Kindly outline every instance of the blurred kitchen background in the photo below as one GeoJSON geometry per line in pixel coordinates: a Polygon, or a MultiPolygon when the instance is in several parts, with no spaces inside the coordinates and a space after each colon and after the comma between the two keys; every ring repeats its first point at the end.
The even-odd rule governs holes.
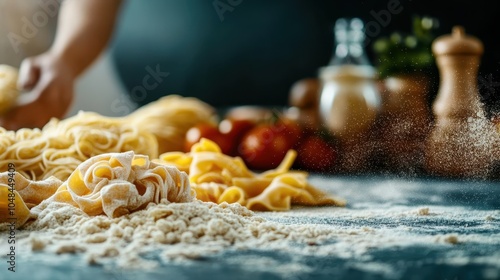
{"type": "MultiPolygon", "coordinates": [[[[166,94],[178,94],[186,96],[196,96],[212,105],[220,107],[241,105],[242,96],[246,96],[246,103],[283,106],[287,104],[291,85],[296,81],[304,78],[317,76],[319,68],[328,64],[334,45],[332,29],[336,20],[342,17],[359,17],[366,23],[373,21],[378,24],[380,31],[376,32],[376,36],[368,36],[366,51],[372,63],[377,64],[373,50],[373,44],[378,37],[389,36],[394,32],[412,33],[412,20],[415,15],[432,17],[440,21],[434,35],[448,34],[454,25],[464,25],[466,32],[483,40],[485,51],[480,68],[480,90],[484,100],[492,110],[498,97],[491,91],[500,87],[500,43],[498,31],[498,10],[493,7],[493,2],[484,0],[468,1],[435,1],[387,0],[375,1],[279,0],[275,1],[255,0],[203,0],[125,0],[114,37],[108,49],[79,80],[76,87],[76,98],[70,116],[79,110],[88,110],[111,116],[123,115],[134,109],[136,105],[128,97],[133,88],[141,85],[148,67],[170,73],[156,88],[149,90],[144,98],[136,98],[140,106],[166,94]],[[384,22],[377,21],[376,15],[391,5],[401,11],[384,22]]],[[[0,0],[0,63],[19,67],[23,58],[43,52],[49,47],[54,37],[57,17],[43,8],[56,0],[0,0]],[[16,48],[12,44],[8,34],[22,34],[25,20],[38,22],[37,32],[30,38],[25,38],[16,48]]],[[[435,94],[436,86],[429,94],[431,99],[435,94]]]]}

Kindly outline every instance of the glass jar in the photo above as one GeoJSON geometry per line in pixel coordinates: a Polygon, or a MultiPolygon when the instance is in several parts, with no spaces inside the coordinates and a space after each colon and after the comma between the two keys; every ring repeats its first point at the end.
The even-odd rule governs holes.
{"type": "Polygon", "coordinates": [[[336,44],[333,56],[328,66],[322,67],[319,72],[322,87],[320,95],[320,115],[325,126],[336,136],[341,139],[352,138],[367,132],[374,122],[381,107],[381,98],[376,85],[376,72],[374,67],[370,64],[363,47],[364,37],[364,24],[359,18],[348,19],[342,18],[336,21],[334,31],[336,44]]]}

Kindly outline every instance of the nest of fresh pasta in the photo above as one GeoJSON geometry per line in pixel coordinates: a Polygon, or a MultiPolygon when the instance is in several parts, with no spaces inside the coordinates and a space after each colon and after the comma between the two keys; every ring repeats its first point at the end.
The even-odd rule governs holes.
{"type": "Polygon", "coordinates": [[[213,119],[215,110],[208,105],[194,98],[183,98],[179,96],[168,96],[150,104],[125,117],[119,118],[105,117],[95,113],[81,112],[75,116],[62,120],[54,119],[41,129],[21,129],[17,131],[10,131],[0,128],[0,170],[6,171],[0,174],[0,224],[15,216],[18,226],[22,226],[28,219],[36,219],[38,206],[43,202],[66,203],[79,208],[89,215],[104,215],[116,217],[143,209],[150,203],[157,203],[165,199],[171,202],[189,202],[195,200],[218,203],[238,203],[252,210],[265,210],[278,211],[289,210],[294,204],[307,205],[330,205],[343,206],[346,202],[309,185],[306,172],[290,170],[296,155],[296,151],[290,150],[281,164],[275,169],[257,173],[247,168],[241,158],[226,156],[214,142],[204,139],[192,147],[188,153],[181,152],[186,131],[198,123],[213,119]],[[12,200],[16,209],[8,206],[12,200]]]}

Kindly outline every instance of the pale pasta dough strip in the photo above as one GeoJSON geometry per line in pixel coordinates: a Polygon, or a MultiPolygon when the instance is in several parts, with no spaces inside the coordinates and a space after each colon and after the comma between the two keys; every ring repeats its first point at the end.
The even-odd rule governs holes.
{"type": "Polygon", "coordinates": [[[129,151],[122,153],[109,153],[95,156],[81,163],[71,174],[67,180],[63,182],[54,177],[39,181],[34,181],[27,179],[19,173],[0,172],[0,212],[2,216],[0,222],[7,222],[9,207],[9,192],[15,193],[15,215],[19,226],[25,223],[32,214],[36,216],[43,208],[43,204],[52,203],[63,203],[70,204],[93,216],[104,214],[113,218],[145,208],[150,203],[159,203],[163,200],[171,202],[188,202],[194,200],[194,194],[190,187],[189,179],[186,173],[172,166],[151,162],[149,157],[129,151]],[[15,182],[13,192],[8,186],[9,178],[15,182]],[[30,214],[29,207],[33,207],[30,214]]]}
{"type": "MultiPolygon", "coordinates": [[[[124,118],[108,118],[95,113],[81,112],[76,116],[63,120],[52,119],[43,129],[21,129],[15,132],[0,128],[0,170],[7,170],[8,164],[15,164],[16,191],[19,201],[19,221],[25,222],[31,214],[36,215],[43,201],[47,203],[67,203],[79,208],[90,215],[106,215],[110,217],[117,217],[146,207],[148,203],[158,203],[163,199],[173,202],[190,202],[195,196],[202,201],[238,203],[254,210],[289,210],[293,204],[312,205],[345,205],[345,201],[338,199],[315,188],[308,183],[306,172],[289,171],[297,153],[291,149],[278,168],[257,174],[248,169],[241,158],[225,156],[214,142],[205,139],[194,145],[189,153],[176,152],[183,142],[185,131],[198,122],[209,120],[213,117],[213,110],[207,105],[194,99],[169,96],[151,104],[124,118]],[[163,154],[158,158],[158,151],[170,151],[163,154]]],[[[5,192],[8,174],[0,173],[0,191],[5,192]]],[[[4,210],[4,200],[0,198],[0,211],[4,210]]]]}
{"type": "Polygon", "coordinates": [[[24,202],[21,195],[15,190],[11,191],[10,187],[6,184],[0,183],[0,223],[9,223],[14,222],[17,228],[22,225],[27,221],[30,216],[30,211],[28,207],[24,202]],[[10,197],[13,195],[15,197],[10,197]]]}
{"type": "MultiPolygon", "coordinates": [[[[15,183],[14,184],[16,190],[22,198],[24,203],[30,208],[31,208],[39,204],[44,200],[48,198],[56,192],[57,188],[64,182],[54,177],[50,177],[44,180],[40,181],[34,181],[27,179],[19,173],[15,172],[13,178],[15,183]]],[[[0,174],[0,184],[8,185],[9,181],[9,173],[5,172],[0,174]]]]}
{"type": "Polygon", "coordinates": [[[173,165],[189,173],[189,179],[198,199],[218,203],[226,202],[231,203],[239,203],[252,210],[265,210],[280,211],[289,210],[293,204],[308,205],[328,205],[345,206],[345,201],[334,197],[310,185],[307,180],[307,172],[289,171],[297,152],[290,150],[278,168],[259,174],[251,172],[239,157],[233,158],[223,154],[218,146],[213,142],[207,139],[202,139],[199,143],[195,144],[189,153],[165,153],[160,156],[160,162],[173,165]]]}
{"type": "Polygon", "coordinates": [[[158,164],[150,161],[148,157],[143,155],[137,155],[131,152],[112,153],[96,156],[82,163],[56,191],[54,195],[48,198],[48,202],[61,202],[68,203],[80,208],[89,215],[96,215],[105,214],[110,217],[117,217],[144,208],[149,202],[158,203],[163,199],[173,202],[185,202],[193,200],[187,175],[174,167],[158,164]]]}
{"type": "Polygon", "coordinates": [[[66,180],[71,173],[82,162],[94,156],[106,153],[133,151],[138,154],[143,154],[156,159],[161,152],[180,150],[184,142],[184,137],[187,130],[200,122],[212,119],[214,115],[214,110],[206,104],[194,98],[183,98],[174,94],[160,99],[147,105],[128,116],[119,118],[112,118],[89,112],[80,112],[75,116],[62,120],[53,119],[41,129],[21,129],[17,131],[10,131],[0,128],[0,171],[5,171],[9,163],[16,164],[16,170],[28,179],[41,180],[54,176],[61,180],[66,180]]]}
{"type": "Polygon", "coordinates": [[[66,180],[79,164],[92,157],[103,153],[133,151],[140,154],[144,154],[153,158],[157,157],[157,142],[153,134],[131,125],[118,118],[107,118],[95,113],[81,112],[74,117],[63,120],[52,119],[43,129],[21,129],[15,132],[0,128],[0,170],[7,170],[8,164],[14,164],[18,172],[28,179],[37,180],[42,180],[53,176],[61,180],[66,180]]]}

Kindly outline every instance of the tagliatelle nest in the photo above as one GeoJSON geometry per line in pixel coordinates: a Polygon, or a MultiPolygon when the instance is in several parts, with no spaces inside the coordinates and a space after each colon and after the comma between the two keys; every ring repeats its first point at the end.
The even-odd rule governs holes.
{"type": "MultiPolygon", "coordinates": [[[[133,152],[103,154],[93,157],[82,163],[76,168],[67,180],[63,182],[53,177],[40,181],[34,181],[28,180],[18,173],[14,176],[15,182],[13,190],[15,194],[15,215],[10,215],[7,197],[10,190],[8,183],[13,173],[0,173],[0,201],[0,223],[8,221],[8,217],[15,217],[20,226],[28,220],[30,213],[28,206],[38,205],[42,202],[47,203],[66,203],[74,206],[93,216],[104,214],[112,218],[121,216],[144,208],[150,203],[159,203],[163,200],[174,202],[188,202],[194,200],[194,194],[191,190],[187,174],[174,167],[152,162],[147,156],[134,154],[133,152]]],[[[31,208],[31,213],[37,215],[41,210],[36,207],[31,208]]]]}

